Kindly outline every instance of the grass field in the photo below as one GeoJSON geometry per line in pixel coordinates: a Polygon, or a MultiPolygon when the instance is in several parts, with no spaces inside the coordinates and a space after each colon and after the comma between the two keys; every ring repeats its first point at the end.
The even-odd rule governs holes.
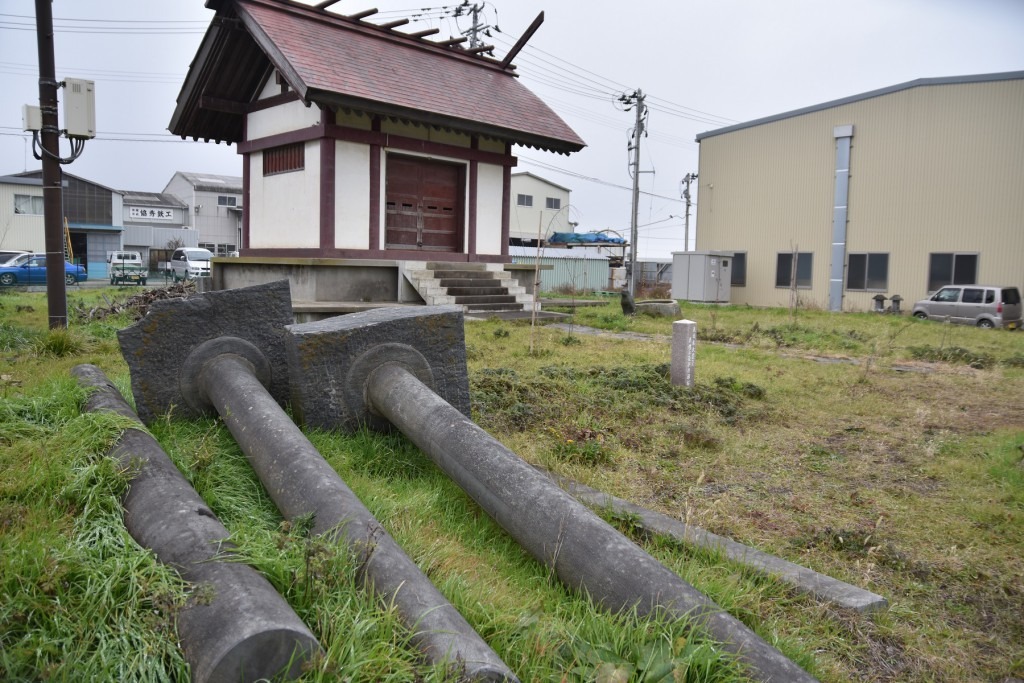
{"type": "MultiPolygon", "coordinates": [[[[823,681],[1001,681],[1024,672],[1024,334],[950,326],[891,316],[684,305],[683,316],[698,322],[697,387],[687,391],[668,382],[670,319],[624,318],[616,302],[577,312],[565,330],[494,321],[466,323],[474,419],[524,458],[596,488],[879,593],[891,602],[887,612],[861,616],[816,603],[722,558],[663,538],[635,537],[638,543],[823,681]],[[583,325],[609,334],[583,334],[583,325]]],[[[127,484],[104,454],[122,427],[117,421],[79,412],[83,396],[68,372],[77,363],[96,363],[127,395],[128,377],[114,333],[132,321],[127,313],[94,321],[73,318],[68,332],[47,332],[44,295],[4,291],[0,299],[0,680],[186,681],[189,672],[175,644],[174,617],[189,589],[124,532],[118,500],[127,484]]],[[[553,580],[402,436],[310,434],[312,441],[400,544],[523,681],[745,681],[737,665],[681,623],[657,623],[606,614],[553,580]]],[[[250,562],[270,579],[319,638],[327,653],[302,678],[309,681],[439,681],[445,673],[422,666],[395,617],[358,591],[350,558],[283,522],[226,430],[217,420],[168,420],[150,429],[230,532],[250,562]]],[[[105,287],[71,296],[71,309],[88,311],[130,292],[105,287]]],[[[608,517],[630,534],[630,519],[608,517]]]]}

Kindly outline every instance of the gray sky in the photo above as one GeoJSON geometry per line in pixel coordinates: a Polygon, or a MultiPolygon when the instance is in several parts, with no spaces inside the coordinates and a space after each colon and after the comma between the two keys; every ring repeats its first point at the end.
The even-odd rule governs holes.
{"type": "MultiPolygon", "coordinates": [[[[1024,70],[1024,0],[654,0],[609,4],[610,10],[596,10],[592,0],[490,0],[484,4],[483,21],[500,29],[487,39],[500,58],[541,10],[546,20],[515,61],[523,82],[560,114],[589,144],[585,150],[569,157],[518,148],[519,170],[535,173],[572,189],[572,217],[582,230],[615,229],[628,238],[631,202],[627,146],[635,119],[615,99],[640,88],[649,98],[648,136],[642,140],[639,255],[657,258],[683,248],[683,207],[679,182],[689,172],[697,172],[698,147],[693,138],[700,132],[916,79],[1024,70]]],[[[87,78],[96,82],[98,138],[87,143],[84,154],[65,170],[115,189],[161,191],[176,170],[241,175],[240,159],[231,146],[179,141],[166,132],[185,73],[213,13],[199,0],[54,0],[57,78],[87,78]]],[[[21,132],[21,104],[38,104],[38,69],[33,0],[0,0],[0,175],[38,168],[28,137],[21,132]]],[[[442,40],[470,27],[468,18],[441,17],[458,2],[417,6],[407,0],[341,0],[332,11],[350,14],[372,6],[381,9],[378,22],[421,14],[422,21],[399,29],[407,32],[437,25],[442,40]]],[[[695,230],[695,206],[691,211],[691,249],[695,230]]]]}

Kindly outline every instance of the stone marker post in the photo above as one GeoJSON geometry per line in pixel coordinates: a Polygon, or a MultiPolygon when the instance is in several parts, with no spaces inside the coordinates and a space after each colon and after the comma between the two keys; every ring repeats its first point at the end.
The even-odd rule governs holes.
{"type": "Polygon", "coordinates": [[[688,320],[681,320],[673,322],[673,328],[671,358],[671,385],[690,387],[694,386],[696,342],[697,327],[696,322],[688,320]]]}

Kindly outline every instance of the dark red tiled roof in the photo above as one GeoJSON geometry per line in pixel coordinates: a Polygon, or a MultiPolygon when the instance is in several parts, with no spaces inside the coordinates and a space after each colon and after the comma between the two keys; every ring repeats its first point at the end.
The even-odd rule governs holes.
{"type": "Polygon", "coordinates": [[[262,80],[271,64],[304,101],[386,115],[444,128],[468,131],[527,146],[565,153],[580,150],[585,144],[564,121],[496,61],[336,15],[285,0],[237,0],[219,3],[217,16],[189,72],[170,130],[176,135],[239,141],[241,130],[240,113],[203,111],[202,96],[248,103],[255,94],[254,71],[262,80]],[[236,15],[244,28],[245,38],[232,20],[236,15]]]}

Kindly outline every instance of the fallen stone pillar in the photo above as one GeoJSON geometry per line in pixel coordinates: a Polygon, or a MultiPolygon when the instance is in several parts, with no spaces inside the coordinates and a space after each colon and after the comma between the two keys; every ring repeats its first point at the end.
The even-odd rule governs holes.
{"type": "MultiPolygon", "coordinates": [[[[385,606],[394,607],[415,644],[433,663],[446,664],[467,681],[518,681],[513,673],[403,551],[286,414],[269,388],[288,384],[271,358],[283,357],[284,326],[291,322],[290,301],[286,312],[279,306],[281,282],[276,284],[218,292],[215,305],[189,299],[176,311],[179,300],[155,303],[149,315],[120,337],[125,358],[129,358],[133,389],[154,386],[161,377],[175,384],[175,390],[135,396],[157,417],[180,402],[179,414],[219,414],[286,520],[313,515],[313,532],[346,544],[358,563],[360,580],[385,606]],[[230,326],[215,318],[204,319],[204,313],[227,310],[249,312],[247,321],[233,314],[230,326]],[[160,350],[165,342],[179,345],[175,350],[160,350]],[[214,336],[227,328],[239,336],[214,336]]],[[[292,380],[303,384],[302,373],[292,380]]]]}
{"type": "MultiPolygon", "coordinates": [[[[315,637],[265,578],[233,555],[228,530],[220,523],[155,440],[138,425],[139,429],[127,429],[108,454],[131,474],[130,487],[123,500],[126,529],[140,545],[153,551],[158,560],[175,568],[188,584],[210,589],[195,592],[177,618],[177,631],[195,683],[229,683],[270,679],[283,674],[292,680],[302,674],[302,665],[321,651],[315,637]]],[[[92,391],[85,408],[90,411],[113,412],[138,422],[138,417],[103,373],[94,365],[79,365],[71,370],[80,385],[92,391]]]]}
{"type": "Polygon", "coordinates": [[[462,307],[440,306],[417,309],[383,309],[288,327],[287,357],[292,373],[308,377],[310,381],[292,384],[293,405],[311,427],[328,428],[363,422],[379,428],[393,425],[409,438],[538,561],[553,569],[563,584],[586,595],[605,608],[619,613],[635,609],[642,616],[662,614],[691,620],[746,665],[757,680],[798,682],[816,680],[786,657],[469,420],[468,409],[456,409],[438,393],[461,395],[461,385],[452,378],[466,375],[462,307]],[[325,355],[333,360],[329,367],[321,362],[325,355]]]}

